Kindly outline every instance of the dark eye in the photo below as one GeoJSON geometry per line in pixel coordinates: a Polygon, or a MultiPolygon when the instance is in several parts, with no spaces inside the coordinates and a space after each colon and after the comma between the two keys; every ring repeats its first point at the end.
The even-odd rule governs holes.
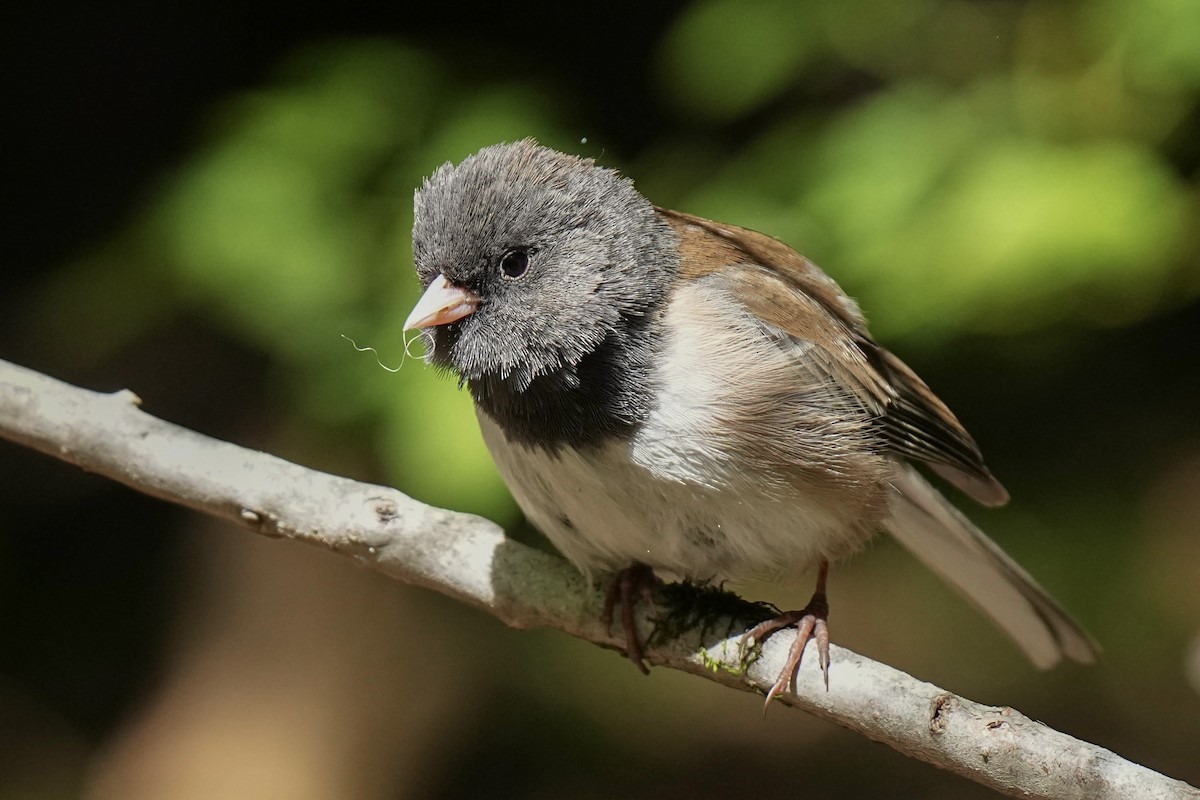
{"type": "Polygon", "coordinates": [[[524,249],[517,248],[506,251],[501,258],[499,264],[504,276],[510,279],[517,279],[521,277],[527,272],[530,261],[530,252],[524,249]]]}

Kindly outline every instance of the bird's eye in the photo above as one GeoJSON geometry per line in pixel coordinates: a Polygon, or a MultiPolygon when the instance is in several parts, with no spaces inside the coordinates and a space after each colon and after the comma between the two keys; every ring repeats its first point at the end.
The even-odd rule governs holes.
{"type": "Polygon", "coordinates": [[[502,255],[499,264],[501,270],[505,277],[511,279],[521,278],[528,271],[530,260],[530,254],[528,250],[516,248],[507,251],[502,255]]]}

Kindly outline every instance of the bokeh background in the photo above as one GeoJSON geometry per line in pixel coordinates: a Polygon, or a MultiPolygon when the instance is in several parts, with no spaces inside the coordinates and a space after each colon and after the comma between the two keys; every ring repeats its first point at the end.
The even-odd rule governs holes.
{"type": "MultiPolygon", "coordinates": [[[[421,7],[344,3],[335,10],[184,3],[145,7],[51,5],[2,12],[6,132],[0,356],[98,390],[135,389],[150,413],[325,470],[396,486],[428,502],[486,514],[532,542],[483,451],[465,395],[405,354],[400,325],[416,295],[409,245],[412,191],[433,168],[490,143],[527,136],[623,169],[654,202],[776,234],[827,268],[865,307],[877,337],[911,363],[960,414],[1015,499],[1006,510],[970,513],[1092,629],[1105,648],[1100,664],[1038,673],[989,625],[894,544],[881,540],[832,576],[835,640],[979,701],[1006,705],[1196,785],[1200,772],[1200,4],[1186,0],[808,0],[695,0],[691,2],[421,7]],[[388,372],[342,337],[377,348],[388,372]]],[[[511,632],[482,614],[356,568],[329,554],[218,525],[5,443],[0,450],[0,798],[987,797],[990,793],[820,721],[779,709],[762,719],[759,699],[658,670],[646,679],[616,655],[550,632],[511,632]]],[[[751,587],[753,595],[802,603],[811,576],[790,587],[751,587]]]]}

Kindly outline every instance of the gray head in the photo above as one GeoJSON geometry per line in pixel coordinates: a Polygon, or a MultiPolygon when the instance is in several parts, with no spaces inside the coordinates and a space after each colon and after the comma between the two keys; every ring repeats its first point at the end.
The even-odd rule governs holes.
{"type": "Polygon", "coordinates": [[[444,164],[416,191],[413,242],[416,270],[427,291],[406,326],[426,328],[432,342],[431,362],[454,370],[478,392],[483,385],[522,393],[539,377],[566,373],[568,386],[581,362],[637,322],[665,296],[676,267],[674,236],[628,179],[587,159],[566,155],[525,140],[487,147],[456,166],[444,164]]]}

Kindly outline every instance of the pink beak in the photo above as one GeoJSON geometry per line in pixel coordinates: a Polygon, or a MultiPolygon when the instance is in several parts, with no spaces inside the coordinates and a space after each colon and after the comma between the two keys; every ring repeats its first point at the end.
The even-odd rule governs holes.
{"type": "Polygon", "coordinates": [[[404,324],[404,330],[444,325],[466,317],[476,310],[480,301],[479,297],[464,289],[450,284],[443,275],[439,274],[430,284],[411,312],[404,324]]]}

